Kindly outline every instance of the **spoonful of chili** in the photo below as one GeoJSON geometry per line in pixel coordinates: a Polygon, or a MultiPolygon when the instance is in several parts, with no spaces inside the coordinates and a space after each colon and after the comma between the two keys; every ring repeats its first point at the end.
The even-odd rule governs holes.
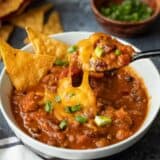
{"type": "Polygon", "coordinates": [[[160,56],[160,49],[156,49],[154,50],[150,50],[138,52],[137,53],[127,54],[119,55],[122,53],[120,53],[121,51],[116,49],[115,54],[120,57],[118,57],[114,59],[114,56],[111,55],[105,58],[91,58],[90,61],[90,70],[93,71],[101,72],[105,71],[109,71],[114,69],[118,69],[122,67],[127,65],[132,62],[140,59],[156,57],[156,56],[160,56]]]}
{"type": "Polygon", "coordinates": [[[71,60],[79,66],[83,66],[84,69],[84,67],[91,72],[98,73],[102,73],[105,71],[109,71],[118,69],[125,66],[134,61],[139,59],[146,58],[154,57],[160,55],[160,49],[137,52],[134,50],[132,46],[123,43],[115,38],[103,33],[96,33],[92,35],[89,38],[79,42],[78,44],[70,47],[68,51],[72,56],[71,55],[71,60]]]}

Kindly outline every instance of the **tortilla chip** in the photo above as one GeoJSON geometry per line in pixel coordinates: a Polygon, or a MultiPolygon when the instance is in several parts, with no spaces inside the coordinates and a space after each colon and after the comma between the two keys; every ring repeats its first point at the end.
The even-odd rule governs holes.
{"type": "Polygon", "coordinates": [[[7,41],[12,32],[14,28],[13,25],[8,25],[10,24],[6,25],[2,25],[0,28],[0,38],[1,38],[6,41],[7,41]]]}
{"type": "Polygon", "coordinates": [[[26,8],[33,0],[25,0],[21,5],[19,9],[14,12],[11,16],[15,16],[20,15],[23,11],[24,13],[24,11],[26,8]]]}
{"type": "Polygon", "coordinates": [[[29,10],[25,13],[12,18],[11,19],[10,21],[15,25],[22,28],[28,27],[32,27],[31,28],[40,32],[41,32],[43,28],[44,16],[45,12],[46,12],[53,7],[53,5],[49,3],[46,4],[37,8],[31,9],[29,10]]]}
{"type": "Polygon", "coordinates": [[[31,42],[36,53],[41,54],[47,54],[55,57],[56,58],[62,58],[66,57],[67,53],[68,45],[63,42],[59,41],[55,39],[52,39],[48,37],[44,34],[43,34],[31,29],[32,28],[28,28],[26,29],[28,36],[30,42],[31,42]]]}
{"type": "Polygon", "coordinates": [[[24,44],[28,44],[29,42],[29,40],[27,36],[23,41],[24,44]]]}
{"type": "Polygon", "coordinates": [[[0,18],[5,16],[17,10],[23,2],[25,0],[4,0],[6,1],[3,0],[1,1],[0,2],[0,18]]]}
{"type": "Polygon", "coordinates": [[[12,82],[12,83],[17,90],[21,90],[23,91],[32,87],[36,85],[40,80],[47,72],[52,66],[53,62],[53,57],[48,55],[32,54],[16,49],[15,49],[8,45],[5,41],[1,40],[0,41],[0,51],[3,59],[4,65],[5,63],[6,70],[12,82]]]}
{"type": "Polygon", "coordinates": [[[48,21],[44,26],[43,33],[44,33],[48,35],[58,33],[63,32],[63,29],[61,24],[60,21],[59,13],[55,11],[54,12],[53,11],[49,17],[48,21]]]}

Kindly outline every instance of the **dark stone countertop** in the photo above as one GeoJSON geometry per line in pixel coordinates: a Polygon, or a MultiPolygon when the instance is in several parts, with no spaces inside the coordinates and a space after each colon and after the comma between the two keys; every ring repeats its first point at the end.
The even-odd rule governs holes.
{"type": "MultiPolygon", "coordinates": [[[[91,11],[89,3],[89,0],[47,0],[54,3],[54,8],[59,11],[61,15],[62,21],[65,31],[103,31],[103,30],[97,23],[91,11]]],[[[109,160],[160,160],[160,119],[159,121],[160,114],[159,114],[146,135],[137,143],[128,149],[114,156],[107,158],[109,160]]],[[[156,49],[160,48],[160,19],[158,19],[156,23],[152,26],[151,31],[143,36],[135,38],[125,39],[126,40],[130,42],[142,50],[152,49],[156,49]]],[[[10,42],[14,47],[20,48],[25,45],[22,43],[25,36],[25,32],[21,29],[17,28],[12,35],[10,42]]],[[[0,138],[5,137],[12,136],[13,134],[9,127],[8,126],[1,113],[0,114],[0,138]]],[[[154,61],[159,71],[160,69],[160,58],[157,58],[152,60],[154,61]]],[[[0,63],[0,69],[2,69],[2,63],[0,63]]]]}

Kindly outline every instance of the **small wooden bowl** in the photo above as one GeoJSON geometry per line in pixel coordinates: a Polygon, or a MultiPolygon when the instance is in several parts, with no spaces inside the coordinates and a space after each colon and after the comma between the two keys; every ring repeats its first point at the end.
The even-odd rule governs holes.
{"type": "MultiPolygon", "coordinates": [[[[114,20],[106,17],[101,14],[99,10],[102,5],[107,2],[106,0],[90,0],[91,2],[91,7],[95,15],[98,22],[102,25],[104,29],[112,34],[123,37],[131,37],[142,34],[148,30],[149,28],[155,21],[159,16],[160,10],[160,4],[159,0],[142,0],[146,3],[152,8],[154,12],[151,17],[143,21],[137,22],[126,22],[114,20]]],[[[122,0],[108,0],[109,3],[111,1],[114,2],[122,2],[122,0]]]]}

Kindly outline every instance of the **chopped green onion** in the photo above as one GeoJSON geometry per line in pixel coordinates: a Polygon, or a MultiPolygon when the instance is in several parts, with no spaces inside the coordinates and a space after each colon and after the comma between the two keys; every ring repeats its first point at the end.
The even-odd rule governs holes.
{"type": "Polygon", "coordinates": [[[68,113],[73,113],[71,111],[71,107],[67,106],[69,107],[65,107],[65,112],[68,113]]]}
{"type": "Polygon", "coordinates": [[[62,130],[66,129],[66,128],[68,124],[67,120],[62,120],[59,125],[59,128],[62,130]]]}
{"type": "Polygon", "coordinates": [[[108,124],[111,124],[112,123],[112,119],[110,117],[104,116],[96,116],[95,118],[95,122],[97,125],[98,126],[104,126],[108,124]]]}
{"type": "Polygon", "coordinates": [[[118,56],[121,55],[121,51],[118,49],[116,49],[114,53],[116,53],[114,54],[118,56]]]}
{"type": "Polygon", "coordinates": [[[142,21],[148,18],[153,15],[153,10],[148,4],[143,2],[144,1],[138,0],[123,0],[122,3],[111,3],[105,7],[106,6],[102,6],[100,9],[101,14],[112,19],[120,21],[124,21],[135,22],[142,21]]]}
{"type": "Polygon", "coordinates": [[[79,104],[72,106],[67,106],[65,109],[66,112],[69,113],[73,113],[81,110],[81,105],[79,104]]]}
{"type": "Polygon", "coordinates": [[[57,103],[61,103],[61,97],[59,96],[55,96],[55,100],[57,103]]]}
{"type": "Polygon", "coordinates": [[[68,61],[64,61],[60,59],[56,59],[56,61],[54,63],[55,65],[60,66],[68,66],[69,64],[69,62],[68,61]]]}
{"type": "Polygon", "coordinates": [[[79,115],[75,117],[75,120],[80,123],[82,124],[87,122],[88,120],[89,119],[85,116],[84,116],[79,115]]]}
{"type": "Polygon", "coordinates": [[[98,58],[102,57],[102,56],[104,52],[103,48],[97,46],[95,50],[95,54],[98,58]]]}
{"type": "Polygon", "coordinates": [[[110,12],[111,12],[110,8],[108,8],[102,7],[101,10],[100,10],[103,15],[108,16],[109,16],[110,12]]]}
{"type": "Polygon", "coordinates": [[[68,96],[70,98],[76,95],[74,94],[76,93],[69,93],[68,96]]]}
{"type": "Polygon", "coordinates": [[[71,107],[71,112],[73,112],[71,113],[76,112],[81,110],[81,105],[79,104],[76,105],[71,107]]]}
{"type": "Polygon", "coordinates": [[[76,45],[72,45],[74,46],[69,47],[67,51],[69,52],[67,53],[73,53],[77,51],[78,47],[76,45]]]}
{"type": "Polygon", "coordinates": [[[44,107],[45,111],[50,113],[52,110],[52,102],[50,101],[48,101],[46,102],[44,107]]]}

